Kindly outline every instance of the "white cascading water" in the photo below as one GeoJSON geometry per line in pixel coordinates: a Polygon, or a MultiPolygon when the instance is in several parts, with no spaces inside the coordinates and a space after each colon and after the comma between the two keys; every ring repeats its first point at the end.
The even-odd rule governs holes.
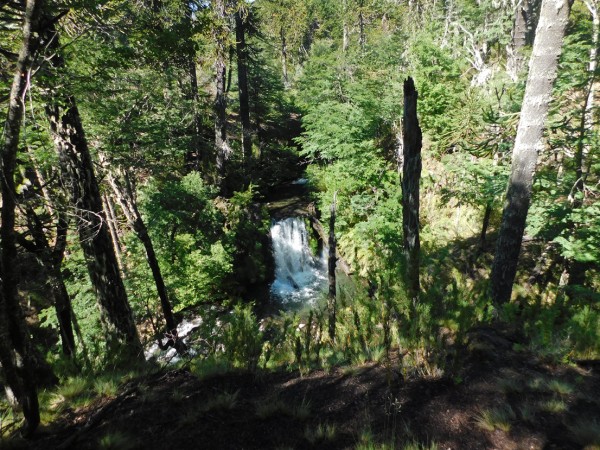
{"type": "Polygon", "coordinates": [[[271,228],[271,234],[275,264],[275,279],[271,287],[271,295],[285,304],[292,304],[313,303],[326,286],[326,274],[323,262],[312,255],[308,243],[308,234],[303,220],[299,218],[288,218],[274,223],[271,228]]]}

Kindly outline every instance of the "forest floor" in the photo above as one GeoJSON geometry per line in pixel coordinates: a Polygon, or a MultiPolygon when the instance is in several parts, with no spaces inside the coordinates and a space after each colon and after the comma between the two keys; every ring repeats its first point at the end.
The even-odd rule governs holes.
{"type": "Polygon", "coordinates": [[[539,359],[515,343],[513,338],[495,330],[483,328],[472,333],[468,347],[463,349],[460,368],[452,377],[406,377],[388,367],[399,364],[368,364],[358,367],[334,369],[328,372],[316,370],[304,375],[294,372],[232,372],[199,378],[186,369],[163,371],[140,377],[124,385],[118,393],[76,410],[67,409],[55,423],[42,427],[35,438],[26,444],[26,448],[39,449],[69,448],[170,449],[389,448],[481,449],[600,449],[600,365],[598,360],[575,365],[555,364],[539,359]]]}

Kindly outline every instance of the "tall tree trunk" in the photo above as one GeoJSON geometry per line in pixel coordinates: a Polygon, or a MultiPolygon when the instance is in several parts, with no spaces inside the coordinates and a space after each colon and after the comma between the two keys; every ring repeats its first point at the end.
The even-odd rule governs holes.
{"type": "Polygon", "coordinates": [[[216,75],[216,94],[214,103],[215,115],[215,147],[216,157],[217,181],[222,192],[225,193],[226,175],[226,161],[230,158],[231,150],[227,142],[227,112],[226,114],[227,103],[225,89],[226,70],[225,61],[226,41],[227,31],[226,21],[225,0],[216,0],[214,5],[217,25],[215,26],[214,36],[216,44],[215,67],[216,75]]]}
{"type": "Polygon", "coordinates": [[[342,50],[344,53],[347,51],[349,44],[349,31],[347,19],[348,17],[348,0],[342,0],[342,12],[341,10],[343,26],[342,24],[342,50]]]}
{"type": "MultiPolygon", "coordinates": [[[[190,44],[187,60],[189,79],[189,99],[191,100],[193,111],[193,135],[190,144],[190,158],[187,160],[192,162],[195,171],[201,171],[202,175],[205,180],[210,181],[209,164],[209,156],[203,151],[202,142],[202,119],[200,115],[200,103],[198,81],[196,69],[196,49],[190,44]]],[[[194,13],[192,3],[186,0],[184,0],[184,18],[186,27],[191,31],[193,26],[193,17],[194,13]]]]}
{"type": "Polygon", "coordinates": [[[521,0],[517,5],[515,9],[515,16],[511,36],[511,42],[507,48],[508,53],[507,64],[507,72],[513,81],[517,81],[518,76],[522,69],[525,56],[523,52],[525,47],[527,44],[527,16],[529,12],[529,0],[521,0]]]}
{"type": "Polygon", "coordinates": [[[509,302],[514,280],[531,197],[532,186],[537,160],[537,154],[543,147],[542,138],[552,92],[552,88],[556,75],[565,29],[567,25],[570,9],[569,0],[543,0],[540,18],[534,43],[529,72],[513,153],[511,173],[491,276],[491,294],[494,304],[499,305],[509,302]]]}
{"type": "Polygon", "coordinates": [[[112,200],[108,194],[104,192],[103,197],[103,207],[107,217],[107,223],[111,237],[116,258],[117,258],[117,262],[123,276],[125,270],[122,259],[122,250],[118,231],[117,226],[117,221],[116,216],[113,205],[112,200]]]}
{"type": "Polygon", "coordinates": [[[526,60],[524,52],[525,47],[533,45],[539,12],[540,0],[520,0],[515,7],[515,16],[511,36],[511,42],[507,47],[508,58],[507,59],[507,72],[513,81],[517,81],[518,77],[522,70],[526,60]]]}
{"type": "Polygon", "coordinates": [[[480,234],[479,251],[482,252],[485,248],[487,233],[490,221],[491,215],[493,211],[492,202],[487,203],[485,208],[482,226],[480,234]]]}
{"type": "Polygon", "coordinates": [[[287,65],[287,45],[285,33],[283,27],[280,28],[281,48],[281,58],[283,77],[284,85],[286,88],[289,87],[289,83],[287,65]]]}
{"type": "Polygon", "coordinates": [[[248,87],[248,76],[247,74],[248,60],[247,48],[245,40],[245,20],[242,18],[240,10],[235,13],[236,33],[236,45],[238,84],[238,88],[240,108],[240,116],[242,131],[242,140],[243,156],[246,182],[249,182],[249,170],[251,166],[252,150],[252,135],[250,121],[250,113],[248,87]]]}
{"type": "MultiPolygon", "coordinates": [[[[101,197],[93,166],[92,160],[76,103],[73,95],[46,87],[46,114],[50,124],[52,136],[58,153],[63,185],[68,189],[77,217],[77,227],[81,246],[85,255],[89,274],[97,299],[101,317],[110,349],[122,355],[142,356],[141,346],[125,290],[103,210],[101,197]]],[[[65,63],[59,52],[58,36],[54,30],[49,30],[48,42],[52,42],[50,50],[56,52],[50,59],[51,68],[56,76],[61,76],[65,63]]]]}
{"type": "MultiPolygon", "coordinates": [[[[589,56],[588,72],[589,76],[581,114],[575,153],[574,157],[576,181],[573,191],[574,195],[570,196],[571,204],[573,209],[582,208],[586,194],[585,185],[587,177],[587,158],[591,148],[589,136],[593,132],[596,83],[596,77],[600,23],[600,17],[598,11],[598,0],[586,0],[585,3],[590,13],[592,20],[592,45],[589,56]]],[[[569,286],[584,284],[589,263],[580,262],[574,259],[567,259],[563,276],[569,286]]],[[[578,225],[571,222],[570,226],[574,233],[578,225]]]]}
{"type": "Polygon", "coordinates": [[[4,139],[1,156],[2,160],[2,201],[0,234],[1,244],[0,269],[0,361],[6,381],[6,386],[12,393],[17,404],[23,411],[26,420],[25,431],[29,434],[35,430],[40,421],[36,382],[34,378],[35,361],[23,313],[18,299],[17,286],[17,275],[14,269],[17,256],[15,224],[16,193],[14,175],[22,122],[24,112],[26,91],[29,85],[30,73],[34,55],[39,46],[39,31],[42,4],[42,0],[27,0],[23,30],[23,39],[10,94],[8,112],[4,130],[4,139]]]}
{"type": "Polygon", "coordinates": [[[143,245],[146,253],[146,259],[153,275],[163,314],[167,328],[167,332],[173,332],[177,326],[168,297],[167,291],[154,248],[146,226],[137,206],[134,189],[128,173],[123,170],[122,181],[113,173],[109,171],[107,175],[108,181],[127,219],[129,225],[143,245]]]}
{"type": "Polygon", "coordinates": [[[404,250],[406,261],[406,286],[409,297],[415,304],[418,300],[420,289],[419,271],[420,265],[419,207],[419,187],[422,165],[421,155],[422,141],[422,134],[417,115],[417,102],[418,96],[413,79],[409,77],[404,82],[403,145],[404,156],[403,161],[402,194],[404,245],[404,250]]]}
{"type": "Polygon", "coordinates": [[[44,231],[45,226],[32,206],[26,205],[24,209],[30,234],[34,241],[29,241],[21,236],[17,236],[18,241],[21,246],[35,255],[40,262],[46,269],[48,286],[54,300],[63,353],[71,358],[75,353],[75,340],[73,330],[73,314],[71,301],[62,276],[61,267],[67,242],[68,222],[66,214],[62,211],[57,211],[56,238],[54,246],[52,248],[44,231]]]}
{"type": "Polygon", "coordinates": [[[337,192],[334,194],[333,201],[330,208],[329,230],[328,243],[328,283],[329,287],[328,294],[328,316],[329,336],[332,342],[335,341],[336,327],[336,272],[335,274],[337,261],[336,254],[335,222],[336,210],[336,202],[337,192]]]}
{"type": "MultiPolygon", "coordinates": [[[[592,20],[592,46],[590,50],[588,70],[589,76],[580,122],[579,133],[575,155],[576,183],[575,187],[576,191],[582,194],[584,193],[585,180],[587,176],[586,161],[588,155],[591,147],[590,140],[586,138],[592,131],[594,124],[594,117],[595,97],[597,86],[597,78],[596,74],[598,61],[598,52],[600,25],[600,15],[598,9],[598,0],[586,0],[585,3],[590,13],[592,20]]],[[[574,198],[574,207],[581,206],[580,199],[574,198]]]]}
{"type": "Polygon", "coordinates": [[[364,2],[365,1],[361,0],[359,2],[359,18],[358,16],[359,24],[359,46],[361,50],[364,50],[366,43],[365,27],[364,10],[364,2]]]}

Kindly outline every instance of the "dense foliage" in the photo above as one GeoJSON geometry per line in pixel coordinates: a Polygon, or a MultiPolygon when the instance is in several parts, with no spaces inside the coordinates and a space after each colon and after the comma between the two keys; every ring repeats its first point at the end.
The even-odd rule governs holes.
{"type": "MultiPolygon", "coordinates": [[[[200,348],[191,363],[198,372],[238,366],[252,371],[285,367],[303,370],[386,360],[396,349],[403,374],[449,375],[460,360],[451,344],[462,345],[473,326],[498,319],[526,334],[533,349],[560,360],[600,357],[600,247],[598,66],[598,2],[574,1],[559,67],[544,144],[540,151],[532,201],[511,302],[497,309],[489,300],[488,281],[507,183],[532,43],[518,44],[517,21],[523,2],[319,0],[107,1],[47,2],[44,12],[60,48],[44,40],[32,59],[14,174],[19,277],[17,296],[26,313],[34,347],[64,380],[78,372],[96,373],[124,363],[110,353],[103,337],[109,330],[96,306],[97,291],[76,235],[81,213],[69,197],[70,186],[56,134],[49,125],[49,105],[76,102],[95,173],[103,205],[101,215],[108,228],[140,339],[144,346],[164,337],[166,312],[157,290],[162,282],[176,318],[200,315],[203,323],[194,333],[200,348]],[[311,216],[326,225],[335,196],[337,251],[350,276],[338,272],[339,305],[336,342],[327,337],[323,301],[299,313],[264,314],[274,308],[265,297],[274,272],[269,234],[269,204],[297,178],[307,177],[311,216]],[[421,294],[417,303],[407,297],[403,277],[401,164],[403,81],[412,76],[419,94],[418,113],[424,136],[421,194],[421,294]],[[54,286],[64,286],[71,305],[77,352],[61,355],[61,326],[54,286]],[[251,155],[243,155],[242,137],[248,138],[241,116],[245,105],[250,109],[251,155]],[[67,219],[69,231],[59,259],[52,250],[61,249],[61,225],[67,219]],[[238,75],[247,61],[247,86],[238,75]],[[219,63],[225,66],[224,80],[216,80],[219,63]],[[150,241],[161,277],[148,254],[150,241]],[[226,140],[218,144],[214,138],[223,130],[226,140]],[[219,123],[219,108],[224,108],[225,120],[219,123]]],[[[19,50],[25,2],[0,2],[0,86],[6,95],[10,90],[19,50]]],[[[535,28],[536,12],[528,18],[535,28]]]]}

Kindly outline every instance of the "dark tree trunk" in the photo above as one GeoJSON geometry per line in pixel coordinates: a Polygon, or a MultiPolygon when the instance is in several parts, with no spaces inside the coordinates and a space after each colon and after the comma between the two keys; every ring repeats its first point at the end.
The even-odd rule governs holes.
{"type": "Polygon", "coordinates": [[[508,47],[507,70],[510,77],[515,81],[518,79],[518,75],[524,67],[526,60],[524,52],[525,47],[533,44],[535,35],[535,31],[537,24],[540,2],[539,0],[523,0],[516,5],[515,14],[511,36],[511,42],[508,47]]]}
{"type": "Polygon", "coordinates": [[[403,146],[404,157],[403,162],[402,193],[403,217],[404,249],[406,261],[406,286],[410,298],[414,303],[418,300],[420,289],[419,273],[420,259],[419,214],[419,187],[422,165],[421,157],[422,135],[417,115],[417,102],[418,96],[413,79],[409,77],[404,82],[403,146]]]}
{"type": "Polygon", "coordinates": [[[107,217],[107,223],[111,237],[116,258],[119,266],[124,277],[124,268],[122,260],[122,250],[118,231],[117,226],[116,216],[114,210],[113,204],[111,199],[105,192],[103,195],[103,204],[107,217]]]}
{"type": "Polygon", "coordinates": [[[480,234],[479,251],[483,251],[485,247],[486,242],[487,232],[489,226],[491,215],[493,211],[492,203],[488,203],[485,208],[481,232],[480,234]]]}
{"type": "Polygon", "coordinates": [[[232,70],[233,62],[235,55],[235,50],[234,46],[230,45],[229,48],[229,55],[228,64],[229,70],[225,71],[227,72],[227,83],[225,92],[227,93],[230,92],[231,88],[232,80],[232,75],[233,71],[232,70]]]}
{"type": "Polygon", "coordinates": [[[225,61],[225,54],[227,30],[226,21],[225,0],[216,0],[214,8],[217,24],[215,28],[214,35],[216,46],[215,64],[216,78],[216,94],[214,103],[215,115],[215,142],[216,164],[218,183],[221,189],[222,193],[225,193],[226,175],[226,161],[229,159],[231,151],[227,142],[227,115],[226,111],[227,105],[225,89],[226,70],[225,61]]]}
{"type": "Polygon", "coordinates": [[[240,116],[242,131],[242,142],[245,178],[249,181],[249,170],[251,166],[252,150],[252,136],[250,120],[250,113],[248,87],[248,77],[247,73],[248,67],[248,59],[247,48],[245,40],[245,22],[241,15],[240,11],[235,12],[236,34],[236,46],[238,82],[238,88],[240,108],[240,116]]]}
{"type": "Polygon", "coordinates": [[[36,365],[35,358],[17,292],[17,275],[14,269],[17,255],[15,224],[16,193],[14,175],[24,108],[24,98],[28,87],[33,56],[39,46],[39,29],[42,4],[42,0],[27,0],[23,30],[23,39],[10,94],[8,112],[4,130],[4,140],[2,148],[2,202],[0,235],[1,243],[0,272],[0,361],[6,381],[6,388],[11,391],[15,404],[22,409],[26,420],[25,431],[28,435],[35,430],[40,420],[36,381],[33,377],[36,365]]]}
{"type": "MultiPolygon", "coordinates": [[[[189,99],[191,100],[193,111],[193,135],[190,144],[190,153],[188,161],[192,161],[193,167],[196,171],[201,171],[203,178],[208,182],[210,178],[209,167],[209,161],[210,156],[203,151],[202,140],[202,119],[200,115],[200,103],[198,81],[196,69],[196,52],[194,47],[190,44],[187,59],[189,78],[189,99]]],[[[185,15],[184,19],[187,27],[192,31],[193,23],[193,10],[191,1],[184,1],[185,15]]]]}
{"type": "Polygon", "coordinates": [[[542,146],[543,132],[552,92],[552,88],[556,75],[565,29],[568,22],[570,7],[569,0],[543,0],[540,18],[536,34],[522,109],[514,147],[511,172],[503,215],[491,275],[491,294],[494,304],[499,305],[509,302],[517,269],[517,265],[530,202],[533,181],[537,160],[537,154],[542,146]]]}
{"type": "Polygon", "coordinates": [[[61,272],[61,268],[67,241],[68,221],[64,212],[58,212],[58,218],[56,228],[56,239],[54,248],[52,248],[44,232],[44,225],[32,207],[24,207],[29,231],[34,241],[29,241],[19,235],[18,241],[25,249],[33,253],[46,269],[48,286],[54,299],[63,353],[71,358],[75,353],[75,341],[72,324],[73,313],[70,299],[61,272]]]}
{"type": "Polygon", "coordinates": [[[128,174],[124,171],[123,178],[123,182],[109,171],[108,174],[108,180],[120,206],[124,213],[130,226],[142,243],[144,247],[148,264],[152,272],[160,301],[167,328],[167,332],[173,332],[177,325],[173,315],[171,304],[168,298],[167,291],[154,248],[146,226],[137,206],[134,190],[128,174]]]}
{"type": "MultiPolygon", "coordinates": [[[[141,357],[141,346],[125,290],[103,210],[101,197],[83,127],[74,97],[64,92],[54,91],[47,85],[46,104],[46,113],[58,154],[63,184],[69,191],[76,215],[80,243],[86,258],[89,275],[97,298],[102,320],[110,349],[120,354],[141,357]]],[[[49,61],[55,76],[60,76],[65,66],[64,59],[56,52],[49,61]]],[[[58,37],[52,29],[49,33],[48,41],[52,42],[50,50],[55,52],[59,51],[58,37]]]]}
{"type": "MultiPolygon", "coordinates": [[[[574,195],[570,197],[573,209],[582,208],[586,194],[585,184],[588,174],[587,161],[591,146],[590,134],[594,125],[594,107],[596,86],[598,47],[600,27],[600,17],[597,9],[598,5],[597,1],[585,1],[591,15],[592,21],[592,44],[588,68],[589,77],[580,119],[576,149],[574,158],[576,181],[574,188],[574,195]]],[[[566,268],[569,275],[568,280],[568,285],[584,285],[589,264],[572,259],[567,261],[566,268]]],[[[570,224],[574,231],[578,224],[570,224]]]]}
{"type": "Polygon", "coordinates": [[[336,327],[336,272],[335,274],[337,261],[336,254],[335,222],[336,210],[336,199],[337,193],[335,193],[330,209],[330,211],[328,245],[328,283],[329,287],[328,294],[328,316],[329,336],[331,341],[335,341],[336,327]]]}
{"type": "Polygon", "coordinates": [[[285,33],[283,27],[280,28],[281,48],[281,59],[283,76],[284,86],[287,87],[289,86],[288,72],[287,67],[287,45],[285,33]]]}
{"type": "Polygon", "coordinates": [[[359,32],[359,46],[361,50],[364,50],[366,43],[365,26],[364,11],[364,2],[361,0],[359,3],[359,14],[358,18],[359,32]]]}

